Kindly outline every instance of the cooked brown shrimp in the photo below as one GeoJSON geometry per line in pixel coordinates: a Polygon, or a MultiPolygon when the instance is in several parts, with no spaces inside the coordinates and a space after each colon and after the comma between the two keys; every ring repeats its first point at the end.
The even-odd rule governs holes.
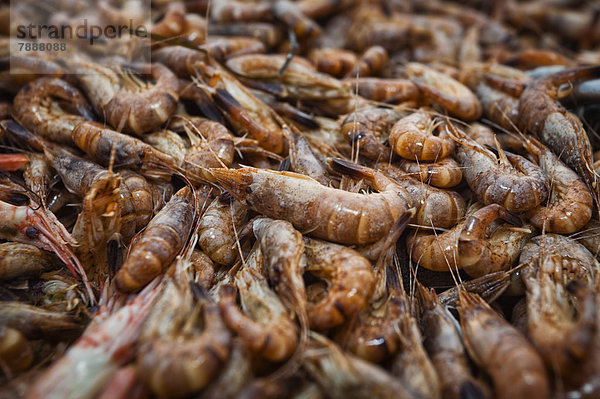
{"type": "Polygon", "coordinates": [[[445,74],[438,72],[431,68],[419,63],[408,63],[406,66],[406,73],[409,79],[412,80],[428,99],[440,105],[450,113],[450,114],[465,120],[476,120],[481,116],[482,110],[480,102],[477,98],[467,87],[445,74]]]}
{"type": "Polygon", "coordinates": [[[536,158],[537,162],[548,176],[551,184],[551,189],[547,206],[540,206],[532,210],[528,214],[529,219],[532,224],[546,232],[568,234],[578,231],[591,219],[593,208],[593,198],[586,185],[577,174],[570,169],[555,155],[549,149],[533,138],[529,138],[526,145],[529,152],[536,158]]]}
{"type": "Polygon", "coordinates": [[[321,34],[321,29],[318,24],[302,13],[297,3],[287,0],[276,0],[273,4],[271,10],[275,18],[285,23],[288,27],[292,29],[299,40],[309,40],[316,37],[321,34]]]}
{"type": "Polygon", "coordinates": [[[272,5],[269,3],[249,3],[237,0],[228,0],[224,1],[221,1],[211,6],[210,11],[211,19],[221,22],[244,21],[248,22],[253,21],[269,20],[273,17],[271,9],[272,5]]]}
{"type": "Polygon", "coordinates": [[[301,258],[305,247],[301,234],[289,222],[282,220],[275,220],[263,217],[253,221],[252,229],[259,243],[264,260],[264,269],[269,280],[288,308],[296,313],[301,323],[306,323],[305,309],[306,303],[306,296],[302,274],[301,258]]]}
{"type": "Polygon", "coordinates": [[[291,170],[297,173],[303,174],[318,181],[323,185],[328,186],[332,183],[332,179],[329,174],[323,162],[317,156],[311,145],[304,136],[293,127],[283,125],[283,132],[288,142],[290,166],[291,170]]]}
{"type": "Polygon", "coordinates": [[[340,78],[347,74],[354,66],[357,62],[358,58],[354,52],[337,48],[315,48],[310,51],[308,57],[318,71],[340,78]]]}
{"type": "Polygon", "coordinates": [[[411,101],[412,102],[418,101],[420,97],[420,92],[416,85],[407,79],[389,79],[369,77],[365,78],[361,77],[356,81],[349,80],[357,90],[358,95],[371,100],[393,104],[399,104],[411,101]]]}
{"type": "MultiPolygon", "coordinates": [[[[237,170],[211,169],[212,173],[219,183],[237,199],[256,211],[272,218],[280,218],[291,222],[300,232],[307,232],[313,236],[344,244],[362,244],[375,242],[387,234],[393,224],[410,206],[408,193],[391,180],[373,171],[371,175],[366,174],[365,178],[372,179],[373,187],[382,192],[365,195],[326,187],[314,180],[299,174],[288,172],[278,172],[253,168],[242,168],[237,170]]],[[[350,169],[354,168],[354,164],[347,164],[350,169]]],[[[339,165],[347,163],[339,161],[339,165]]]]}
{"type": "Polygon", "coordinates": [[[491,376],[498,399],[511,398],[546,398],[550,396],[548,376],[541,358],[525,337],[500,316],[484,301],[480,297],[461,290],[459,294],[460,301],[459,312],[464,341],[466,347],[471,358],[491,376]]]}
{"type": "Polygon", "coordinates": [[[419,323],[423,334],[424,344],[439,378],[442,392],[442,397],[446,399],[461,399],[463,392],[469,392],[474,396],[481,398],[490,397],[487,387],[480,381],[474,378],[470,372],[465,348],[462,341],[461,332],[457,327],[457,321],[447,308],[443,306],[435,293],[418,283],[417,292],[418,303],[420,311],[419,323]]]}
{"type": "Polygon", "coordinates": [[[50,165],[46,157],[40,154],[34,153],[29,153],[28,155],[29,162],[25,167],[23,173],[23,177],[27,186],[37,197],[41,203],[45,205],[54,174],[50,165]]]}
{"type": "Polygon", "coordinates": [[[354,67],[346,75],[347,78],[354,78],[359,77],[359,78],[376,75],[384,68],[388,61],[388,52],[384,47],[377,45],[367,48],[358,60],[354,67]]]}
{"type": "Polygon", "coordinates": [[[145,134],[142,139],[145,143],[149,144],[154,148],[159,151],[170,156],[174,161],[177,166],[182,164],[186,153],[189,146],[189,142],[176,132],[168,129],[162,129],[156,132],[145,134]]]}
{"type": "Polygon", "coordinates": [[[192,194],[188,188],[183,188],[175,194],[167,204],[150,222],[138,240],[136,240],[127,258],[114,279],[116,287],[120,292],[130,292],[138,290],[164,271],[171,263],[187,242],[194,220],[195,205],[192,194]]]}
{"type": "Polygon", "coordinates": [[[390,128],[401,118],[403,114],[395,110],[384,108],[364,108],[351,113],[341,122],[341,133],[344,137],[355,149],[355,153],[362,155],[374,160],[388,160],[390,157],[390,149],[382,143],[387,140],[390,128]]]}
{"type": "Polygon", "coordinates": [[[353,249],[339,245],[312,239],[305,239],[306,246],[305,250],[307,265],[304,270],[311,272],[315,276],[326,281],[329,289],[324,297],[315,303],[308,303],[307,310],[311,328],[318,330],[323,330],[337,326],[357,315],[365,307],[375,288],[375,279],[370,262],[353,249]]]}
{"type": "Polygon", "coordinates": [[[225,61],[229,59],[245,55],[251,54],[255,55],[265,53],[266,50],[264,44],[259,39],[250,37],[211,37],[210,41],[202,46],[207,51],[209,55],[218,60],[225,61]]]}
{"type": "Polygon", "coordinates": [[[219,305],[225,322],[254,352],[267,359],[274,362],[282,361],[290,357],[296,349],[298,342],[298,329],[293,316],[281,301],[279,297],[269,286],[268,280],[262,275],[263,259],[259,248],[255,248],[246,260],[245,265],[236,275],[235,282],[240,299],[242,310],[239,309],[236,303],[236,288],[230,285],[221,286],[218,293],[219,297],[219,305]]]}
{"type": "Polygon", "coordinates": [[[490,150],[481,146],[463,132],[449,122],[453,137],[459,144],[456,154],[456,158],[463,168],[463,177],[481,202],[487,205],[494,203],[502,205],[511,212],[524,212],[534,208],[544,201],[548,196],[549,181],[547,177],[538,166],[518,155],[507,153],[498,147],[496,155],[490,150]]]}
{"type": "Polygon", "coordinates": [[[416,162],[403,159],[398,163],[398,167],[410,176],[430,185],[441,188],[449,188],[458,185],[462,179],[462,170],[457,162],[452,158],[448,157],[433,163],[416,162]]]}
{"type": "Polygon", "coordinates": [[[394,166],[383,162],[375,165],[375,168],[379,170],[392,179],[405,189],[409,194],[412,206],[416,208],[416,212],[413,218],[414,223],[430,227],[447,228],[452,227],[462,219],[466,210],[466,205],[464,199],[457,193],[453,191],[438,189],[409,176],[404,172],[394,166]]]}
{"type": "Polygon", "coordinates": [[[455,144],[442,129],[442,133],[436,136],[434,132],[439,128],[439,124],[428,110],[420,110],[398,120],[392,127],[389,133],[389,144],[395,153],[406,159],[421,161],[435,161],[443,159],[454,152],[455,144]]]}
{"type": "Polygon", "coordinates": [[[27,128],[39,135],[51,141],[63,143],[72,143],[71,132],[76,125],[86,120],[92,120],[93,116],[90,105],[80,91],[63,80],[56,78],[39,78],[21,89],[14,99],[15,118],[27,128]],[[81,115],[70,114],[57,105],[53,98],[64,100],[76,108],[81,115]]]}
{"type": "Polygon", "coordinates": [[[56,257],[50,253],[40,249],[35,246],[27,244],[23,244],[12,242],[0,243],[0,281],[10,280],[18,278],[38,275],[45,271],[56,268],[60,263],[56,257]]]}
{"type": "Polygon", "coordinates": [[[137,171],[149,178],[168,180],[173,173],[177,165],[172,157],[157,150],[138,139],[109,129],[98,123],[90,122],[84,122],[76,126],[72,132],[73,142],[101,165],[108,166],[113,161],[115,168],[126,168],[137,171]]]}
{"type": "Polygon", "coordinates": [[[141,377],[158,397],[184,397],[196,392],[209,384],[229,358],[231,341],[232,337],[223,320],[218,307],[203,289],[190,282],[185,272],[186,260],[181,258],[176,261],[174,278],[167,281],[165,288],[144,323],[143,331],[139,339],[137,366],[141,377]]]}
{"type": "MultiPolygon", "coordinates": [[[[197,117],[192,117],[181,126],[179,128],[183,129],[187,134],[191,145],[187,150],[182,166],[184,173],[194,175],[193,171],[199,166],[208,168],[213,167],[229,167],[233,162],[235,148],[234,143],[234,137],[225,126],[218,122],[203,118],[197,117]]],[[[171,125],[177,131],[178,127],[171,125]]]]}
{"type": "Polygon", "coordinates": [[[40,339],[63,340],[75,338],[81,333],[85,326],[78,322],[73,315],[66,313],[48,310],[41,307],[33,306],[19,302],[3,301],[0,311],[0,324],[18,330],[29,339],[40,339]]]}
{"type": "Polygon", "coordinates": [[[283,37],[283,33],[281,27],[272,23],[260,22],[240,22],[220,23],[211,21],[208,27],[209,35],[229,36],[253,37],[258,39],[264,44],[267,49],[272,49],[280,43],[283,37]]]}
{"type": "Polygon", "coordinates": [[[34,357],[34,353],[30,342],[25,338],[21,332],[17,330],[0,324],[0,363],[4,372],[8,371],[16,373],[26,370],[32,364],[34,357]]]}
{"type": "Polygon", "coordinates": [[[180,46],[166,46],[153,51],[152,56],[154,60],[165,65],[175,73],[179,78],[188,78],[194,75],[198,69],[202,67],[202,63],[207,62],[207,55],[203,52],[180,46]]]}
{"type": "Polygon", "coordinates": [[[564,70],[552,75],[540,78],[526,88],[519,99],[519,126],[522,131],[526,130],[537,137],[556,154],[558,154],[562,161],[579,174],[584,180],[593,193],[597,201],[598,195],[597,176],[593,169],[592,152],[590,142],[581,122],[578,117],[564,109],[556,100],[561,96],[560,85],[567,83],[572,83],[599,74],[600,66],[564,70]]]}

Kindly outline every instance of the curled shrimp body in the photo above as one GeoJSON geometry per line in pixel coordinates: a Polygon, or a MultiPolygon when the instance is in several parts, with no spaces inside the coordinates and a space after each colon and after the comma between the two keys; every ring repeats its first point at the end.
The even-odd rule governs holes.
{"type": "Polygon", "coordinates": [[[385,160],[389,158],[390,154],[389,148],[383,144],[387,140],[390,128],[401,118],[402,114],[397,111],[385,108],[365,108],[351,113],[341,122],[341,133],[352,146],[358,154],[362,155],[374,160],[380,159],[385,160]]]}
{"type": "Polygon", "coordinates": [[[144,328],[141,334],[136,365],[141,377],[158,397],[186,397],[209,384],[229,358],[232,337],[223,320],[218,307],[201,288],[189,282],[182,269],[187,262],[183,259],[179,259],[175,267],[175,278],[168,281],[161,295],[144,323],[144,328]]]}
{"type": "Polygon", "coordinates": [[[443,228],[450,228],[463,218],[466,210],[466,205],[463,198],[456,192],[448,190],[443,190],[430,186],[415,179],[409,176],[394,166],[386,163],[377,163],[375,167],[400,185],[405,188],[409,195],[412,204],[417,210],[413,218],[414,222],[421,225],[443,228]]]}
{"type": "Polygon", "coordinates": [[[188,135],[191,145],[187,150],[182,165],[183,170],[188,174],[193,175],[193,171],[199,166],[210,168],[222,166],[229,167],[233,162],[235,148],[234,143],[234,137],[225,126],[218,122],[203,118],[194,117],[182,127],[188,135]]]}
{"type": "Polygon", "coordinates": [[[50,253],[42,250],[33,245],[10,242],[0,243],[0,281],[10,280],[23,277],[40,275],[42,272],[50,270],[57,266],[58,260],[50,253]]]}
{"type": "Polygon", "coordinates": [[[337,78],[341,78],[349,72],[353,68],[356,63],[358,58],[354,52],[348,50],[344,50],[336,48],[315,48],[309,53],[308,57],[318,71],[331,75],[337,78]]]}
{"type": "Polygon", "coordinates": [[[299,40],[309,40],[320,35],[321,29],[318,24],[307,17],[300,9],[297,3],[287,0],[276,0],[273,4],[271,10],[274,17],[285,23],[288,27],[292,29],[299,40]]]}
{"type": "Polygon", "coordinates": [[[388,52],[383,46],[375,45],[366,49],[357,62],[352,70],[345,75],[349,78],[371,76],[375,75],[384,68],[388,60],[388,52]]]}
{"type": "Polygon", "coordinates": [[[375,186],[380,192],[366,195],[354,193],[323,186],[317,181],[295,173],[287,172],[277,172],[252,168],[242,168],[237,170],[211,169],[212,173],[219,183],[237,199],[246,204],[252,209],[267,216],[286,220],[293,224],[296,229],[327,240],[344,244],[363,244],[375,242],[387,234],[393,224],[411,205],[405,190],[389,179],[379,175],[373,176],[376,181],[375,186]]]}
{"type": "Polygon", "coordinates": [[[29,339],[41,339],[57,340],[72,339],[78,337],[84,326],[71,314],[60,311],[49,310],[42,307],[34,306],[15,301],[3,301],[3,305],[0,309],[0,325],[6,326],[20,331],[23,335],[29,339]]]}
{"type": "Polygon", "coordinates": [[[165,47],[162,47],[152,52],[152,56],[154,60],[166,66],[176,74],[179,78],[188,78],[194,75],[199,68],[201,68],[201,63],[207,62],[207,56],[204,52],[198,51],[181,46],[169,46],[165,47]]]}
{"type": "Polygon", "coordinates": [[[271,361],[276,362],[282,361],[290,357],[296,349],[298,342],[298,329],[291,314],[274,291],[269,287],[268,280],[261,274],[262,260],[260,249],[255,249],[246,261],[246,265],[237,275],[235,280],[239,294],[242,311],[236,304],[236,289],[230,285],[222,285],[219,290],[219,306],[228,327],[237,333],[248,346],[256,353],[271,361]]]}
{"type": "Polygon", "coordinates": [[[23,174],[24,179],[27,186],[40,200],[45,205],[54,173],[46,157],[40,154],[35,153],[31,153],[26,156],[28,156],[29,162],[25,167],[23,174]]]}
{"type": "Polygon", "coordinates": [[[233,264],[238,256],[238,251],[236,245],[236,239],[235,230],[239,231],[247,216],[247,207],[238,201],[230,201],[224,197],[220,197],[209,205],[203,213],[198,223],[198,243],[201,248],[211,259],[215,263],[228,266],[233,264]]]}
{"type": "Polygon", "coordinates": [[[78,124],[72,132],[73,142],[101,165],[108,166],[113,161],[116,168],[126,168],[137,171],[150,178],[168,180],[176,167],[175,161],[170,155],[162,153],[138,139],[109,129],[98,123],[92,122],[78,124]]]}
{"type": "Polygon", "coordinates": [[[139,239],[135,241],[128,257],[115,277],[115,285],[120,292],[132,292],[144,286],[155,277],[162,273],[171,263],[186,243],[191,230],[194,219],[194,202],[189,189],[185,188],[174,195],[164,208],[151,220],[139,239]]]}
{"type": "Polygon", "coordinates": [[[72,143],[71,132],[76,125],[84,121],[93,119],[93,114],[87,101],[81,92],[63,80],[56,78],[40,78],[30,83],[19,91],[14,100],[14,108],[16,112],[16,117],[23,125],[37,134],[51,141],[63,143],[72,143]],[[81,116],[67,113],[54,103],[53,97],[67,101],[75,106],[81,116]]]}
{"type": "Polygon", "coordinates": [[[564,109],[556,100],[560,96],[559,85],[579,80],[589,76],[598,75],[600,68],[596,66],[576,69],[566,69],[555,74],[540,78],[526,88],[519,99],[519,126],[522,130],[526,130],[536,136],[556,154],[571,168],[582,177],[598,198],[596,176],[593,168],[592,153],[590,142],[581,122],[578,117],[564,109]]]}
{"type": "Polygon", "coordinates": [[[439,127],[432,115],[427,111],[422,109],[397,121],[392,127],[389,133],[389,143],[395,153],[406,159],[421,161],[436,161],[444,158],[454,152],[455,144],[444,132],[436,137],[433,133],[439,127]]]}
{"type": "Polygon", "coordinates": [[[398,167],[412,177],[422,182],[441,188],[450,188],[456,186],[461,182],[463,174],[459,164],[452,158],[448,157],[433,163],[423,163],[406,160],[402,160],[398,163],[398,167]]]}
{"type": "Polygon", "coordinates": [[[489,374],[492,379],[496,395],[499,399],[518,398],[549,398],[549,383],[545,368],[541,358],[525,337],[500,316],[484,301],[478,296],[462,291],[459,294],[460,301],[459,312],[465,345],[472,359],[489,374]]]}
{"type": "Polygon", "coordinates": [[[551,189],[547,206],[539,206],[528,213],[529,219],[533,225],[547,232],[569,234],[580,230],[591,219],[593,208],[593,198],[586,185],[576,173],[570,169],[553,153],[535,139],[529,138],[527,144],[528,151],[536,158],[539,164],[549,177],[551,184],[551,189]]]}
{"type": "Polygon", "coordinates": [[[323,185],[328,186],[332,183],[332,179],[326,168],[325,164],[319,158],[306,138],[294,129],[284,126],[283,130],[289,147],[289,155],[290,167],[292,171],[303,174],[318,181],[323,185]]]}
{"type": "Polygon", "coordinates": [[[484,148],[460,130],[451,127],[456,139],[460,144],[457,149],[456,158],[464,169],[463,174],[464,178],[480,201],[487,205],[494,203],[502,205],[511,212],[524,212],[534,208],[544,201],[548,196],[549,181],[544,173],[538,166],[518,155],[507,153],[498,148],[498,157],[491,151],[484,148]]]}
{"type": "Polygon", "coordinates": [[[305,270],[310,272],[317,277],[326,281],[329,288],[325,297],[315,303],[308,303],[307,310],[311,328],[318,330],[324,330],[339,325],[353,317],[366,307],[375,287],[375,279],[370,262],[356,251],[347,247],[312,239],[305,239],[306,243],[305,251],[307,263],[305,270]]]}
{"type": "Polygon", "coordinates": [[[461,332],[457,327],[456,321],[447,308],[443,306],[435,293],[419,284],[417,294],[418,304],[421,311],[419,322],[424,338],[424,345],[439,376],[443,398],[460,399],[462,392],[472,392],[478,397],[483,398],[490,397],[486,387],[472,376],[468,365],[466,351],[462,341],[461,332]]]}
{"type": "Polygon", "coordinates": [[[406,67],[406,73],[409,79],[413,81],[424,94],[429,99],[433,102],[439,104],[451,114],[465,120],[476,120],[481,116],[482,112],[481,104],[478,99],[468,88],[449,76],[419,63],[408,63],[406,67]]]}
{"type": "Polygon", "coordinates": [[[358,95],[371,100],[393,104],[398,104],[409,101],[415,101],[419,100],[421,94],[416,85],[407,79],[394,79],[372,78],[368,78],[360,77],[356,83],[352,82],[357,89],[358,95]]]}

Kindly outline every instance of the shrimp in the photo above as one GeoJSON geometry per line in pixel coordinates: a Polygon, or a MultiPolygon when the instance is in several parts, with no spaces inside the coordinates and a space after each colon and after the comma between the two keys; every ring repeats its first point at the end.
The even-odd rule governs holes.
{"type": "Polygon", "coordinates": [[[40,275],[43,272],[56,268],[59,263],[57,258],[49,252],[44,251],[32,245],[10,242],[0,243],[0,281],[12,280],[18,278],[40,275]]]}
{"type": "Polygon", "coordinates": [[[310,346],[303,354],[303,366],[311,377],[315,379],[318,385],[328,392],[331,397],[339,398],[346,397],[369,397],[375,399],[387,399],[392,398],[405,399],[418,397],[416,392],[411,391],[409,387],[404,386],[402,381],[394,377],[381,367],[368,362],[349,354],[345,353],[336,345],[325,337],[312,333],[313,338],[310,346]]]}
{"type": "Polygon", "coordinates": [[[203,118],[195,117],[190,119],[183,127],[189,138],[191,146],[187,151],[182,166],[184,173],[193,174],[194,169],[200,166],[209,168],[223,166],[228,167],[232,165],[235,151],[234,138],[225,126],[218,122],[203,118]]]}
{"type": "Polygon", "coordinates": [[[71,132],[75,126],[84,121],[93,119],[93,114],[90,106],[81,92],[63,80],[56,78],[40,78],[30,83],[19,91],[13,101],[16,119],[26,127],[42,137],[55,142],[72,144],[71,132]],[[81,115],[73,115],[65,111],[54,101],[53,97],[66,101],[78,111],[81,115]]]}
{"type": "Polygon", "coordinates": [[[463,174],[459,164],[452,158],[448,157],[433,163],[425,163],[415,162],[404,159],[398,163],[398,167],[410,176],[415,178],[424,183],[426,183],[439,188],[450,188],[456,186],[461,182],[463,174]]]}
{"type": "Polygon", "coordinates": [[[348,78],[372,76],[377,74],[384,68],[388,61],[388,52],[383,46],[375,45],[366,49],[352,69],[345,75],[348,78]]]}
{"type": "Polygon", "coordinates": [[[306,304],[306,296],[302,274],[301,260],[305,247],[301,234],[288,221],[276,220],[262,217],[253,221],[252,230],[259,243],[264,260],[264,269],[270,282],[289,309],[295,312],[304,328],[306,322],[305,308],[306,304]]]}
{"type": "Polygon", "coordinates": [[[247,216],[247,207],[238,201],[234,200],[230,201],[226,196],[222,196],[210,204],[203,213],[198,223],[198,243],[201,248],[211,259],[215,263],[228,266],[232,265],[238,257],[238,253],[236,245],[236,231],[239,231],[247,216]]]}
{"type": "Polygon", "coordinates": [[[210,9],[210,18],[220,22],[225,22],[242,21],[246,22],[255,21],[267,20],[273,17],[270,3],[249,3],[237,0],[225,0],[213,5],[210,9]]]}
{"type": "Polygon", "coordinates": [[[29,339],[47,339],[59,341],[62,340],[74,339],[80,335],[85,326],[80,323],[70,314],[57,311],[48,310],[41,307],[33,306],[18,302],[7,301],[3,301],[0,311],[0,324],[20,331],[23,335],[29,339]]]}
{"type": "Polygon", "coordinates": [[[375,279],[370,262],[356,251],[347,247],[312,239],[305,239],[305,250],[307,265],[304,270],[311,272],[315,276],[326,281],[329,288],[325,297],[316,302],[307,304],[307,311],[311,328],[317,330],[323,330],[337,326],[352,318],[365,308],[375,288],[375,279]]]}
{"type": "Polygon", "coordinates": [[[242,22],[220,23],[213,23],[212,20],[208,27],[209,35],[248,37],[253,37],[261,41],[267,49],[271,49],[280,44],[283,37],[282,30],[280,27],[271,23],[253,22],[244,23],[242,22]]]}
{"type": "Polygon", "coordinates": [[[188,396],[209,384],[229,358],[232,337],[225,324],[218,307],[201,287],[189,282],[185,269],[187,261],[181,257],[175,264],[175,277],[167,282],[164,290],[144,323],[143,331],[140,336],[137,365],[141,377],[158,397],[179,397],[188,396]]]}
{"type": "Polygon", "coordinates": [[[416,85],[407,79],[396,79],[370,78],[360,77],[355,83],[358,95],[368,99],[380,102],[384,102],[390,104],[399,104],[410,101],[415,102],[419,100],[421,94],[416,85]]]}
{"type": "Polygon", "coordinates": [[[153,133],[144,134],[143,141],[162,153],[167,154],[171,157],[176,165],[182,165],[186,153],[189,146],[189,142],[176,132],[168,129],[163,129],[153,133]]]}
{"type": "Polygon", "coordinates": [[[269,286],[268,280],[260,273],[264,262],[259,248],[255,248],[246,261],[244,268],[237,273],[235,281],[239,293],[242,310],[239,309],[236,303],[236,289],[230,285],[222,285],[219,290],[219,306],[226,324],[232,330],[238,334],[245,343],[252,351],[273,362],[280,362],[290,357],[296,349],[298,342],[298,329],[291,315],[274,291],[269,286]]]}
{"type": "Polygon", "coordinates": [[[420,225],[431,226],[441,228],[450,228],[460,221],[464,216],[466,209],[466,204],[462,197],[454,191],[437,189],[415,179],[411,177],[392,165],[385,163],[378,163],[374,167],[406,189],[412,204],[416,209],[416,213],[413,218],[414,222],[420,225]]]}
{"type": "MultiPolygon", "coordinates": [[[[297,229],[303,232],[308,232],[315,237],[343,244],[365,244],[377,241],[387,234],[393,224],[410,206],[408,193],[389,179],[375,172],[366,178],[373,178],[374,187],[382,192],[365,195],[326,187],[316,181],[305,176],[289,172],[277,172],[252,168],[242,168],[236,170],[214,169],[210,171],[220,184],[238,200],[246,204],[252,209],[269,217],[287,220],[297,229]]],[[[338,160],[336,165],[345,166],[353,170],[354,165],[338,160]]]]}
{"type": "Polygon", "coordinates": [[[263,43],[259,39],[250,37],[228,37],[214,38],[214,37],[207,43],[200,47],[205,48],[209,55],[218,60],[223,61],[237,57],[251,54],[255,55],[264,53],[266,49],[263,43]]]}
{"type": "Polygon", "coordinates": [[[287,0],[276,0],[273,4],[271,10],[275,18],[285,23],[288,27],[292,29],[298,40],[304,41],[308,41],[320,35],[321,29],[317,23],[313,21],[303,14],[297,3],[287,0]]]}
{"type": "Polygon", "coordinates": [[[155,61],[165,65],[179,77],[189,79],[190,76],[194,76],[203,63],[207,62],[207,55],[203,52],[180,46],[166,46],[152,51],[152,56],[155,61]]]}
{"type": "Polygon", "coordinates": [[[130,292],[138,290],[164,271],[175,258],[187,242],[194,221],[195,205],[192,194],[188,188],[183,188],[174,195],[167,204],[150,222],[139,239],[134,242],[128,257],[115,277],[114,281],[117,289],[121,292],[130,292]]]}
{"type": "Polygon", "coordinates": [[[133,354],[133,346],[137,339],[144,320],[163,286],[159,281],[155,280],[127,304],[118,309],[115,301],[112,312],[109,308],[110,303],[103,306],[93,322],[81,337],[68,349],[67,353],[44,372],[33,384],[27,392],[26,398],[36,398],[41,397],[54,398],[95,397],[120,367],[131,359],[133,354]]]}
{"type": "Polygon", "coordinates": [[[325,166],[322,162],[316,155],[306,138],[292,127],[284,125],[283,130],[285,137],[288,142],[290,166],[292,170],[297,173],[303,174],[318,181],[323,185],[328,186],[332,183],[332,179],[329,174],[325,166]]]}
{"type": "Polygon", "coordinates": [[[452,135],[459,143],[456,154],[456,158],[463,168],[463,177],[481,202],[487,205],[494,203],[502,205],[511,212],[524,212],[534,208],[544,201],[548,196],[549,181],[547,177],[539,167],[522,157],[514,154],[507,153],[498,147],[496,156],[491,150],[484,148],[450,123],[452,135]]]}
{"type": "Polygon", "coordinates": [[[351,51],[335,48],[315,48],[310,51],[308,57],[318,71],[329,74],[336,78],[340,78],[347,74],[354,66],[358,59],[355,53],[351,51]]]}
{"type": "Polygon", "coordinates": [[[537,158],[537,162],[549,177],[551,184],[551,189],[547,206],[539,206],[528,213],[530,223],[544,231],[565,234],[573,233],[580,230],[591,218],[593,209],[593,198],[586,185],[577,174],[570,169],[555,155],[549,149],[533,138],[528,138],[526,147],[531,154],[537,158]]]}
{"type": "Polygon", "coordinates": [[[548,376],[541,358],[525,337],[500,316],[484,301],[480,297],[461,290],[459,296],[460,303],[459,310],[460,319],[465,345],[471,358],[491,376],[496,395],[499,399],[510,398],[546,398],[550,396],[548,376]]]}
{"type": "Polygon", "coordinates": [[[443,398],[454,399],[462,398],[463,392],[470,392],[472,396],[482,398],[490,397],[488,389],[483,383],[472,376],[467,361],[467,356],[461,336],[461,332],[457,327],[457,322],[447,308],[443,306],[435,293],[418,283],[417,290],[418,303],[420,310],[420,317],[419,321],[424,338],[424,345],[430,357],[433,365],[439,377],[443,398]]]}
{"type": "Polygon", "coordinates": [[[30,158],[24,154],[0,154],[0,171],[10,172],[11,171],[16,171],[22,169],[30,162],[30,158]]]}
{"type": "Polygon", "coordinates": [[[412,80],[427,98],[440,105],[452,115],[465,120],[476,120],[481,116],[482,110],[481,104],[477,98],[467,87],[445,74],[436,71],[422,64],[416,63],[408,63],[406,66],[406,74],[410,80],[412,80]]]}
{"type": "Polygon", "coordinates": [[[44,206],[46,203],[48,194],[50,190],[50,187],[54,174],[48,161],[47,158],[40,154],[34,153],[30,153],[26,156],[29,158],[29,162],[25,167],[23,173],[23,177],[27,186],[39,199],[44,206]]]}
{"type": "Polygon", "coordinates": [[[30,342],[17,330],[0,324],[0,365],[4,371],[7,369],[12,372],[17,373],[26,370],[31,364],[34,358],[34,354],[30,342]]]}
{"type": "Polygon", "coordinates": [[[390,128],[402,117],[402,113],[395,110],[384,108],[365,108],[351,113],[341,122],[341,134],[345,137],[346,141],[356,148],[355,152],[359,154],[374,160],[383,159],[388,159],[390,156],[390,149],[383,144],[388,138],[390,128]]]}
{"type": "Polygon", "coordinates": [[[100,124],[92,122],[87,122],[78,124],[72,131],[73,142],[101,165],[108,166],[113,161],[115,168],[126,168],[136,171],[147,177],[160,180],[169,180],[176,167],[175,161],[170,155],[162,153],[140,140],[104,127],[100,124]]]}
{"type": "Polygon", "coordinates": [[[392,127],[389,133],[389,143],[394,152],[402,157],[410,160],[425,161],[435,161],[445,158],[454,152],[455,144],[443,130],[438,136],[434,135],[434,131],[438,129],[439,123],[435,121],[431,113],[426,110],[420,109],[420,110],[405,117],[397,121],[392,127]]]}
{"type": "Polygon", "coordinates": [[[105,385],[101,392],[96,398],[99,399],[142,399],[148,397],[149,393],[149,388],[144,384],[140,380],[137,369],[132,365],[128,365],[118,370],[105,385]]]}
{"type": "Polygon", "coordinates": [[[540,78],[526,88],[519,99],[519,126],[522,131],[526,130],[538,138],[556,154],[558,154],[562,161],[582,177],[592,192],[597,201],[598,195],[597,176],[593,169],[592,152],[590,142],[581,122],[575,115],[565,110],[556,100],[561,96],[560,85],[571,82],[575,82],[588,77],[598,75],[600,68],[596,66],[564,70],[548,76],[540,78]]]}

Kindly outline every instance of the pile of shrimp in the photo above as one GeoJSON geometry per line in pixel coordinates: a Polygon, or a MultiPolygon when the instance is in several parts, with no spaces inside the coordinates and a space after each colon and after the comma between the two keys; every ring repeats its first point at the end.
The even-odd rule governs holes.
{"type": "MultiPolygon", "coordinates": [[[[592,1],[297,0],[216,0],[182,1],[152,0],[151,60],[130,59],[122,41],[97,43],[94,56],[72,49],[67,58],[35,53],[5,55],[0,76],[0,397],[38,398],[508,398],[600,398],[600,156],[600,8],[592,1]]],[[[97,21],[114,24],[141,16],[142,0],[97,1],[97,21]]],[[[21,17],[1,5],[3,55],[8,53],[8,35],[21,17]]],[[[65,11],[61,24],[77,20],[65,11]]],[[[77,0],[64,3],[75,14],[77,0]]]]}

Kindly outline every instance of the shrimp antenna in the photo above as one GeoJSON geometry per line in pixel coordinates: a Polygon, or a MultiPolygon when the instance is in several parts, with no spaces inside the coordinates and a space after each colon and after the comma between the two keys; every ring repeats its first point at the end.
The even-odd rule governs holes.
{"type": "Polygon", "coordinates": [[[289,65],[299,48],[299,44],[295,32],[290,26],[288,29],[288,35],[290,43],[290,49],[286,55],[286,60],[281,68],[278,72],[277,77],[280,77],[285,71],[289,65]]]}

